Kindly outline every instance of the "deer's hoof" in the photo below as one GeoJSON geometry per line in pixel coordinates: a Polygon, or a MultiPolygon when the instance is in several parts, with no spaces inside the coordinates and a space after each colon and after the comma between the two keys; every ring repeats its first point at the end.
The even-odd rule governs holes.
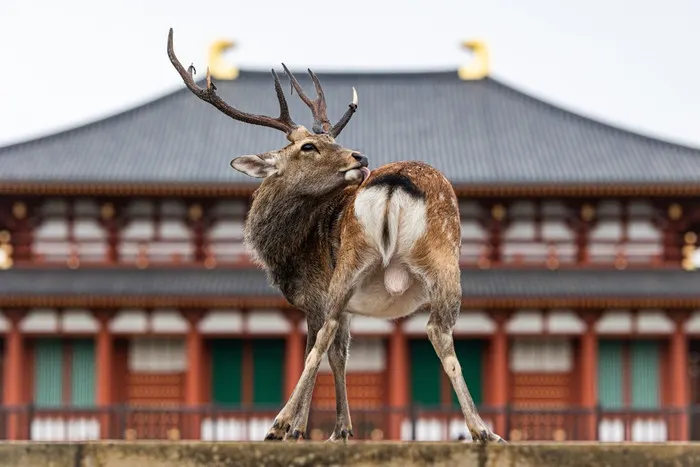
{"type": "Polygon", "coordinates": [[[330,442],[340,442],[347,443],[348,437],[354,437],[354,434],[352,428],[346,427],[342,425],[336,427],[330,437],[327,441],[330,442]]]}
{"type": "Polygon", "coordinates": [[[290,423],[285,421],[281,421],[276,418],[272,426],[265,437],[265,441],[276,441],[283,440],[288,432],[290,428],[290,423]]]}
{"type": "Polygon", "coordinates": [[[301,428],[296,428],[288,431],[284,439],[286,441],[297,441],[304,440],[305,438],[305,429],[301,428]]]}
{"type": "Polygon", "coordinates": [[[501,437],[487,429],[486,428],[478,430],[469,430],[472,436],[473,442],[478,443],[487,443],[494,442],[498,443],[507,444],[501,437]]]}

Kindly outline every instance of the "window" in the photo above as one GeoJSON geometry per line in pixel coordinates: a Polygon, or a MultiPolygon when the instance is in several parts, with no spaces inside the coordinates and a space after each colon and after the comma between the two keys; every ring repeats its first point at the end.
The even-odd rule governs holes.
{"type": "Polygon", "coordinates": [[[67,263],[74,268],[84,263],[101,263],[107,260],[107,234],[99,218],[99,211],[97,205],[93,200],[48,200],[40,207],[40,216],[41,222],[37,227],[34,233],[32,250],[38,261],[67,263]]]}

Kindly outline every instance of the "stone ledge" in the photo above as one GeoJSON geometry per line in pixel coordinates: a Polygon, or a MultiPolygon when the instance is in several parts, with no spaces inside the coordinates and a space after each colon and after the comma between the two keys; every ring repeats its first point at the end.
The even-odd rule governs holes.
{"type": "Polygon", "coordinates": [[[346,446],[307,442],[297,443],[239,443],[173,442],[40,443],[19,442],[0,444],[0,465],[23,467],[235,467],[251,466],[260,467],[354,466],[421,467],[428,466],[443,467],[464,466],[487,467],[550,467],[643,466],[668,467],[700,465],[700,443],[632,444],[569,443],[565,444],[520,444],[483,446],[463,443],[350,443],[346,446]]]}

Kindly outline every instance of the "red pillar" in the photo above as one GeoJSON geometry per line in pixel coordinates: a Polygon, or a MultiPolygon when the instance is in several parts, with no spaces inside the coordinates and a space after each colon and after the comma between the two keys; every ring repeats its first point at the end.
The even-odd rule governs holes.
{"type": "Polygon", "coordinates": [[[294,312],[289,313],[289,319],[291,330],[286,339],[286,346],[285,353],[286,357],[285,368],[285,397],[289,399],[303,371],[305,346],[301,330],[300,329],[300,323],[303,317],[300,313],[294,312]]]}
{"type": "Polygon", "coordinates": [[[98,407],[102,412],[100,419],[101,427],[101,439],[111,439],[111,419],[109,409],[113,403],[113,391],[112,393],[114,366],[113,360],[114,348],[113,337],[109,329],[109,324],[113,313],[109,311],[101,311],[94,314],[99,323],[99,327],[96,339],[97,369],[97,379],[96,384],[97,388],[96,401],[98,407]]]}
{"type": "Polygon", "coordinates": [[[508,392],[509,378],[508,347],[508,337],[506,333],[505,326],[509,316],[508,312],[502,311],[492,312],[492,316],[496,324],[496,329],[491,339],[491,360],[492,364],[491,381],[491,404],[498,412],[494,419],[494,431],[501,437],[506,438],[510,435],[507,432],[507,416],[505,412],[508,404],[509,390],[508,392]]]}
{"type": "Polygon", "coordinates": [[[671,384],[669,397],[672,408],[679,411],[678,415],[673,417],[669,424],[675,429],[670,430],[672,436],[670,440],[677,441],[687,441],[689,436],[688,431],[688,420],[686,411],[689,405],[688,345],[687,337],[684,331],[684,326],[689,314],[684,312],[671,315],[675,328],[670,340],[669,363],[671,384]]]}
{"type": "Polygon", "coordinates": [[[389,401],[390,410],[388,435],[386,439],[391,440],[401,440],[401,426],[403,421],[407,414],[407,410],[409,405],[409,397],[408,388],[409,384],[408,365],[408,346],[407,339],[402,329],[402,321],[396,321],[391,335],[389,341],[389,363],[388,367],[389,377],[389,401]]]}
{"type": "MultiPolygon", "coordinates": [[[[189,324],[189,327],[186,339],[187,363],[185,398],[185,402],[188,408],[196,408],[201,407],[203,400],[203,392],[202,388],[203,374],[203,338],[198,328],[198,324],[202,317],[202,312],[192,312],[184,313],[185,317],[189,324]]],[[[190,439],[200,439],[201,435],[201,415],[194,412],[185,425],[188,432],[183,435],[190,439]]]]}
{"type": "Polygon", "coordinates": [[[588,412],[583,416],[582,437],[583,440],[597,440],[597,419],[596,412],[598,400],[598,382],[597,378],[598,364],[598,339],[595,328],[595,325],[601,313],[594,311],[583,311],[578,314],[585,323],[585,330],[581,337],[581,345],[580,366],[581,402],[582,408],[588,412]]]}
{"type": "Polygon", "coordinates": [[[24,339],[19,329],[19,324],[24,314],[18,310],[5,310],[5,315],[9,322],[10,328],[6,334],[5,349],[4,388],[3,386],[4,405],[12,409],[16,409],[16,412],[10,412],[7,417],[7,440],[19,440],[25,437],[22,431],[22,418],[20,410],[20,406],[24,403],[24,364],[23,360],[24,352],[24,339]]]}

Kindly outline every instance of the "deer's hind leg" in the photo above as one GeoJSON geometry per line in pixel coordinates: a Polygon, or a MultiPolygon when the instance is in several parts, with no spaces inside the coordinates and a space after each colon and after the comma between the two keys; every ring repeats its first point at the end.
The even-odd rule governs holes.
{"type": "Polygon", "coordinates": [[[504,442],[502,438],[489,429],[479,415],[463,376],[460,364],[455,352],[452,332],[460,311],[462,297],[459,266],[456,260],[454,266],[434,268],[426,274],[429,291],[430,313],[427,328],[427,334],[457,395],[465,420],[468,429],[474,442],[504,442]]]}

